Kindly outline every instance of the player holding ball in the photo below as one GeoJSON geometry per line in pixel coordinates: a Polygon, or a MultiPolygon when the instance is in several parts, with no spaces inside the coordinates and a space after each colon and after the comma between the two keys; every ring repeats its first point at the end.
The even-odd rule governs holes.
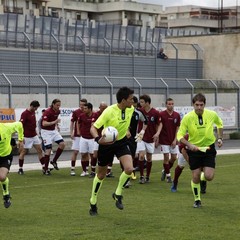
{"type": "Polygon", "coordinates": [[[131,176],[133,170],[132,159],[130,150],[128,146],[127,137],[126,137],[134,109],[133,104],[133,93],[135,92],[127,87],[123,87],[118,90],[116,96],[117,100],[117,104],[114,104],[105,109],[101,115],[92,126],[90,131],[92,135],[99,144],[98,157],[98,170],[96,175],[93,180],[92,191],[90,201],[90,208],[89,212],[91,216],[95,216],[98,214],[97,207],[97,197],[107,172],[107,168],[108,164],[113,162],[115,154],[121,163],[124,169],[119,178],[118,186],[112,196],[115,201],[115,204],[118,209],[123,210],[122,195],[122,191],[124,186],[128,181],[131,176]],[[110,126],[116,128],[118,135],[116,141],[110,142],[106,141],[106,136],[104,135],[100,137],[97,130],[102,127],[106,128],[110,126]]]}

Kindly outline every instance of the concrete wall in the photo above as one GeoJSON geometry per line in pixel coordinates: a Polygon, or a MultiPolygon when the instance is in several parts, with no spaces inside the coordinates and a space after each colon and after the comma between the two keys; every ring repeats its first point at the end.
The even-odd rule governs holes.
{"type": "Polygon", "coordinates": [[[207,79],[222,80],[240,80],[240,70],[239,66],[240,58],[240,33],[235,33],[231,34],[227,34],[207,36],[198,36],[167,38],[166,41],[176,43],[185,43],[198,44],[202,48],[204,52],[203,57],[203,78],[207,79]]]}

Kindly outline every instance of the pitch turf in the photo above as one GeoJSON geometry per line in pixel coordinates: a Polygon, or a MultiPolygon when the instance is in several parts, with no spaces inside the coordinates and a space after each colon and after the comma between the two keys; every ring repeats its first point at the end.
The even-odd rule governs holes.
{"type": "Polygon", "coordinates": [[[12,206],[7,210],[0,204],[1,233],[0,240],[43,240],[102,239],[107,240],[117,239],[121,240],[150,239],[178,240],[207,239],[215,240],[224,239],[239,239],[239,218],[240,214],[239,201],[240,197],[239,182],[240,155],[226,155],[218,156],[216,174],[213,182],[208,183],[206,194],[202,196],[202,209],[196,209],[192,207],[194,201],[190,186],[191,173],[189,169],[185,169],[180,179],[177,193],[170,193],[170,184],[160,181],[162,161],[154,161],[150,180],[149,184],[140,185],[137,180],[132,181],[132,186],[124,191],[124,197],[123,202],[125,207],[123,211],[117,209],[111,195],[115,189],[120,171],[119,165],[114,165],[113,170],[115,178],[105,179],[98,199],[99,216],[95,217],[89,216],[89,200],[91,189],[92,179],[85,177],[80,177],[80,168],[76,177],[69,176],[69,169],[61,169],[53,172],[52,176],[43,176],[40,171],[30,171],[21,176],[16,173],[9,173],[12,206]]]}

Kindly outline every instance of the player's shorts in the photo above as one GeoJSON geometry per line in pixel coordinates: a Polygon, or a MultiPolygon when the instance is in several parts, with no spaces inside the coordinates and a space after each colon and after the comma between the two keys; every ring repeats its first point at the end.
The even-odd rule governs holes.
{"type": "Polygon", "coordinates": [[[178,165],[181,167],[185,167],[188,163],[185,159],[183,155],[184,154],[178,153],[178,165]]]}
{"type": "Polygon", "coordinates": [[[72,145],[71,149],[73,150],[80,151],[80,147],[79,149],[80,145],[80,137],[74,137],[74,139],[72,141],[72,145]]]}
{"type": "Polygon", "coordinates": [[[179,150],[177,145],[173,148],[169,145],[161,145],[161,149],[163,154],[166,153],[174,154],[178,154],[179,150]]]}
{"type": "Polygon", "coordinates": [[[137,148],[136,153],[143,152],[141,151],[146,151],[148,153],[153,154],[155,149],[155,144],[153,143],[147,143],[143,141],[141,141],[137,143],[137,148]]]}
{"type": "Polygon", "coordinates": [[[41,143],[41,142],[40,138],[36,135],[36,136],[30,138],[26,137],[24,137],[24,148],[26,149],[30,149],[34,146],[32,145],[40,145],[41,143]]]}
{"type": "Polygon", "coordinates": [[[187,153],[189,157],[189,161],[190,169],[193,170],[200,168],[207,167],[215,168],[215,163],[216,155],[217,153],[215,148],[215,144],[213,144],[209,147],[211,148],[205,152],[203,152],[199,151],[195,152],[188,150],[187,149],[187,153]]]}
{"type": "Polygon", "coordinates": [[[13,158],[12,154],[9,155],[4,157],[0,157],[0,168],[1,168],[3,167],[8,169],[9,171],[12,163],[13,158]]]}
{"type": "Polygon", "coordinates": [[[61,140],[63,141],[63,139],[60,133],[56,130],[49,130],[41,129],[41,135],[43,140],[44,146],[47,146],[52,144],[52,142],[57,142],[61,140]]]}
{"type": "Polygon", "coordinates": [[[95,140],[94,142],[94,151],[98,151],[99,147],[99,145],[95,140]]]}
{"type": "Polygon", "coordinates": [[[130,149],[128,145],[128,141],[126,137],[122,139],[118,141],[117,141],[110,145],[99,145],[98,156],[98,165],[101,166],[106,166],[111,163],[113,162],[115,154],[118,159],[123,156],[126,155],[131,155],[130,149]]]}
{"type": "Polygon", "coordinates": [[[80,146],[79,144],[80,153],[88,153],[93,154],[94,150],[94,139],[88,139],[81,137],[80,138],[80,146]]]}

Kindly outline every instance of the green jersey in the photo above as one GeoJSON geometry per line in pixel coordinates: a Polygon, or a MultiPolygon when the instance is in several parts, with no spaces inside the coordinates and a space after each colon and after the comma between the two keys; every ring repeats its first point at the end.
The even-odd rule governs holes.
{"type": "Polygon", "coordinates": [[[189,142],[199,147],[206,147],[212,145],[215,141],[216,139],[214,133],[214,125],[216,125],[218,129],[219,128],[223,128],[223,124],[221,119],[215,111],[204,109],[204,111],[202,115],[202,119],[200,121],[198,115],[196,114],[194,110],[185,115],[182,120],[180,126],[179,130],[177,134],[177,139],[179,140],[184,137],[184,136],[187,132],[189,135],[189,142]]]}
{"type": "Polygon", "coordinates": [[[21,122],[15,122],[13,123],[0,123],[0,157],[4,157],[7,156],[11,153],[12,149],[11,142],[12,134],[16,132],[18,133],[18,140],[23,141],[23,127],[21,122]]]}
{"type": "Polygon", "coordinates": [[[133,106],[130,108],[126,108],[125,110],[121,110],[117,105],[118,104],[113,104],[104,110],[103,112],[94,124],[94,128],[95,127],[98,129],[102,127],[103,126],[104,128],[110,126],[111,126],[115,127],[118,131],[118,136],[117,140],[120,140],[124,138],[125,137],[130,124],[132,115],[134,111],[134,107],[133,106]]]}

